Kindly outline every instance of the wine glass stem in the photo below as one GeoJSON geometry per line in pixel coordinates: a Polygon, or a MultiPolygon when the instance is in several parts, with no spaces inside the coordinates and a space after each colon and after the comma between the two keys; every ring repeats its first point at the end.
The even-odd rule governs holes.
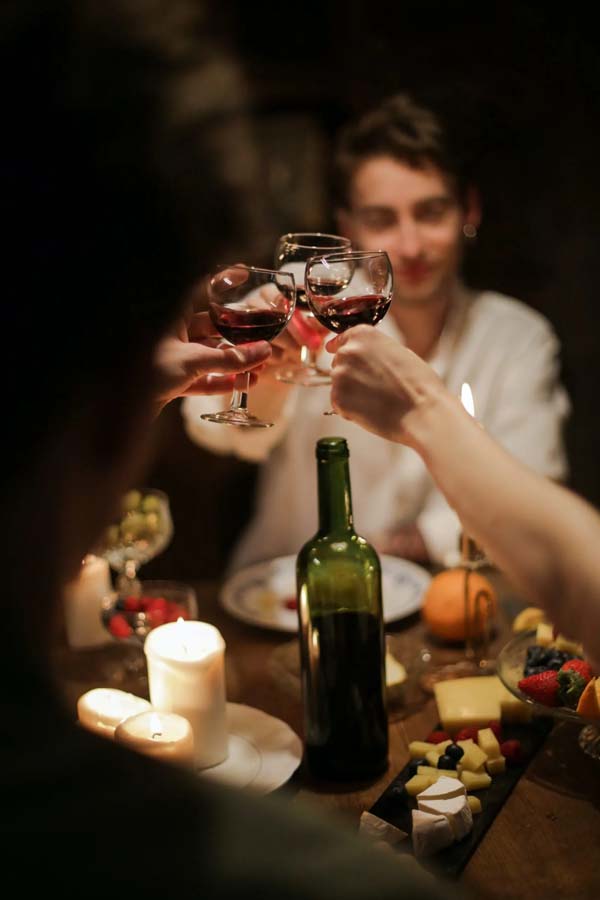
{"type": "Polygon", "coordinates": [[[246,372],[238,377],[244,380],[244,387],[240,389],[236,387],[233,392],[231,406],[231,410],[237,411],[240,410],[247,412],[248,406],[248,395],[250,380],[250,372],[246,372]]]}

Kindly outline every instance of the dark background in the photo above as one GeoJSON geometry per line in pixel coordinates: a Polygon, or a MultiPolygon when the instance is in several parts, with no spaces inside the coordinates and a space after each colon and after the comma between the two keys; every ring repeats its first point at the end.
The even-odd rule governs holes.
{"type": "MultiPolygon", "coordinates": [[[[597,303],[600,274],[600,121],[598,103],[600,68],[595,29],[579,4],[560,4],[560,14],[534,2],[491,4],[333,0],[321,3],[305,0],[284,6],[222,3],[210,17],[216,40],[227,40],[243,65],[251,87],[253,116],[258,147],[257,169],[264,209],[263,225],[248,262],[268,265],[276,235],[289,230],[331,228],[328,164],[333,138],[340,124],[390,93],[405,89],[443,108],[460,126],[476,153],[476,172],[483,198],[484,220],[467,265],[468,282],[517,297],[546,314],[563,344],[563,378],[574,406],[567,432],[572,487],[600,507],[600,425],[596,411],[600,373],[597,303]]],[[[183,432],[177,403],[160,420],[149,485],[164,488],[171,497],[176,536],[169,550],[143,570],[145,575],[188,578],[221,574],[231,542],[250,513],[255,472],[252,466],[227,458],[216,458],[190,443],[183,432]]]]}

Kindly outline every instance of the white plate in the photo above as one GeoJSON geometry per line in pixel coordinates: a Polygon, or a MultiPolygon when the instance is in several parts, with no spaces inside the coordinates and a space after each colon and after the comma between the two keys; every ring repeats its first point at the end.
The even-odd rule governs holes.
{"type": "MultiPolygon", "coordinates": [[[[234,573],[224,584],[220,596],[221,605],[233,616],[247,623],[281,631],[293,633],[298,630],[297,610],[285,608],[286,598],[296,597],[295,569],[296,556],[286,556],[258,563],[234,573]]],[[[422,567],[397,557],[381,555],[384,621],[388,623],[401,619],[414,613],[420,609],[423,594],[431,579],[430,574],[422,567]]]]}
{"type": "Polygon", "coordinates": [[[262,794],[269,793],[284,784],[298,767],[302,757],[302,744],[297,734],[284,722],[258,709],[235,703],[227,703],[227,711],[229,734],[229,756],[224,762],[211,768],[198,771],[199,777],[238,788],[246,788],[262,794]]]}

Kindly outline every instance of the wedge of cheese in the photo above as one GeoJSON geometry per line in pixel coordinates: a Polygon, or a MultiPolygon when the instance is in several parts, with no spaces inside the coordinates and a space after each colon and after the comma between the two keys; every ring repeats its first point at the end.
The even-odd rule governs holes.
{"type": "Polygon", "coordinates": [[[434,692],[442,728],[452,734],[465,727],[472,726],[481,729],[487,727],[490,721],[503,719],[507,721],[529,721],[532,709],[509,692],[497,676],[476,676],[471,677],[441,681],[434,684],[434,692]]]}
{"type": "Polygon", "coordinates": [[[451,828],[454,840],[460,840],[471,831],[473,824],[472,813],[465,795],[445,799],[433,799],[418,797],[418,807],[420,811],[436,815],[443,815],[447,818],[451,828]]]}
{"type": "Polygon", "coordinates": [[[396,845],[408,837],[404,831],[396,827],[367,811],[361,814],[359,829],[360,834],[378,841],[382,841],[392,846],[396,845]]]}
{"type": "Polygon", "coordinates": [[[417,801],[422,799],[429,800],[444,800],[456,797],[466,796],[466,789],[463,783],[458,779],[445,776],[440,776],[437,781],[418,794],[417,801]]]}
{"type": "Polygon", "coordinates": [[[412,836],[413,850],[416,857],[423,857],[432,855],[450,845],[454,842],[454,836],[448,818],[442,814],[432,814],[418,809],[412,811],[412,836]]]}

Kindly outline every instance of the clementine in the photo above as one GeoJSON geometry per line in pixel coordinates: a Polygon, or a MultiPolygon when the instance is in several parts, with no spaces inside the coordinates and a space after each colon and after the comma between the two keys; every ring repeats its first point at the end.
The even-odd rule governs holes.
{"type": "MultiPolygon", "coordinates": [[[[464,641],[466,636],[465,619],[465,569],[456,568],[443,571],[433,578],[425,594],[422,610],[422,616],[432,634],[440,639],[450,641],[464,641]]],[[[471,572],[469,576],[469,610],[471,618],[471,634],[476,637],[481,636],[487,619],[494,619],[496,611],[497,601],[496,592],[487,578],[477,572],[471,572]],[[480,591],[486,591],[485,595],[480,595],[480,591]],[[478,605],[479,615],[475,614],[478,605]],[[477,595],[481,598],[476,602],[477,595]]]]}

